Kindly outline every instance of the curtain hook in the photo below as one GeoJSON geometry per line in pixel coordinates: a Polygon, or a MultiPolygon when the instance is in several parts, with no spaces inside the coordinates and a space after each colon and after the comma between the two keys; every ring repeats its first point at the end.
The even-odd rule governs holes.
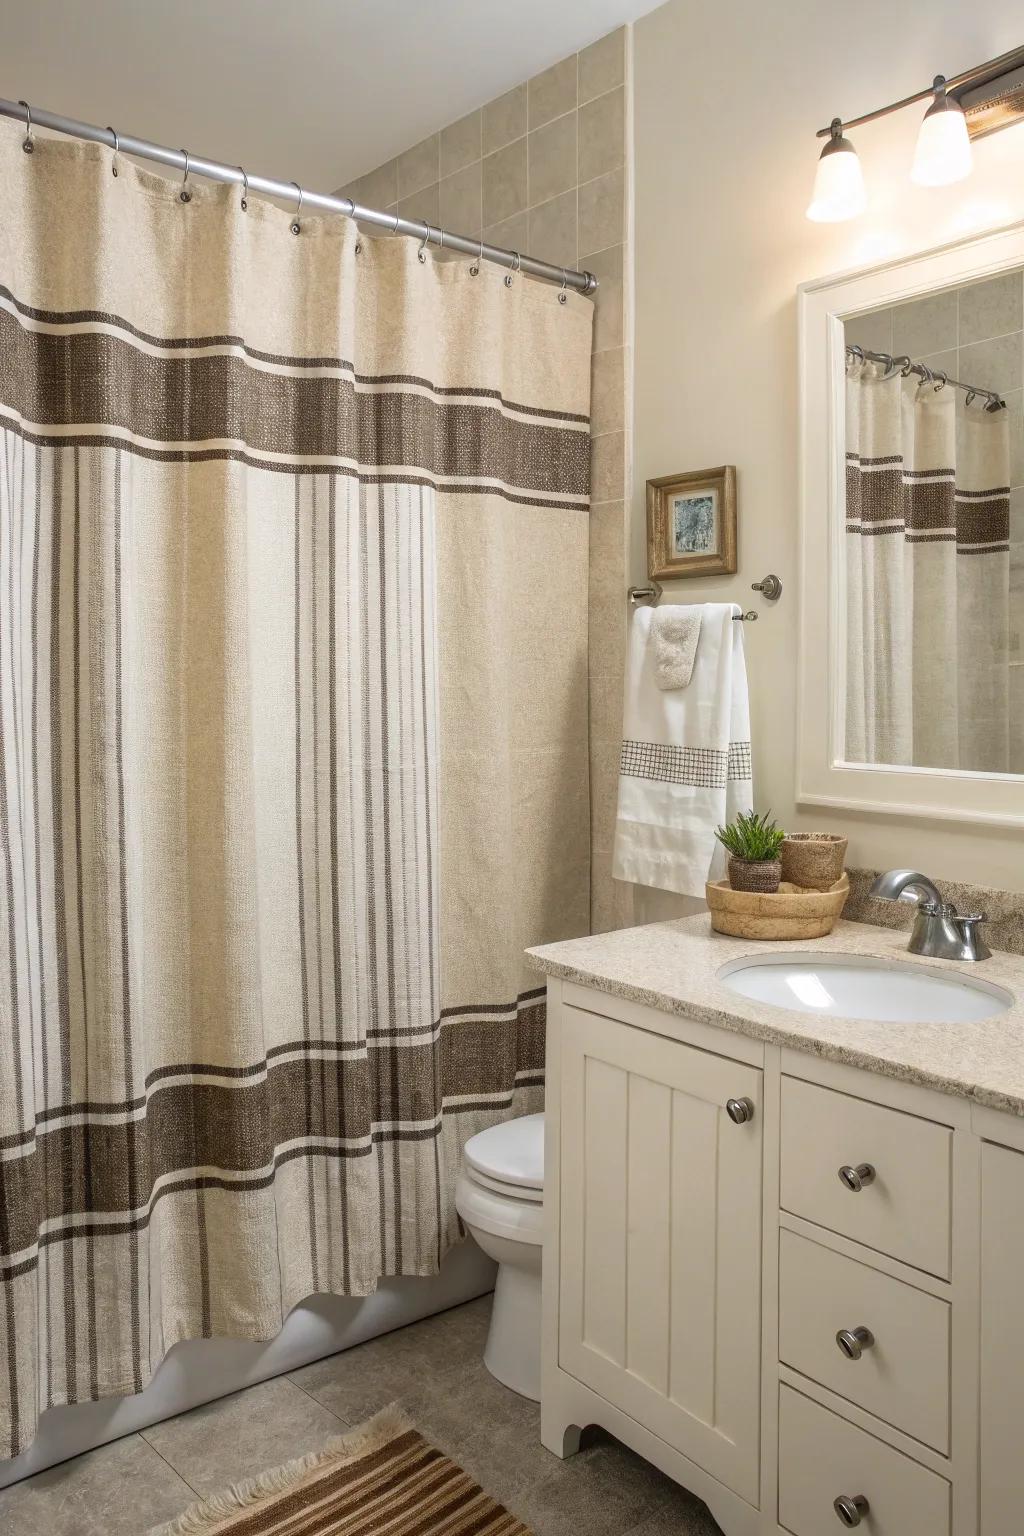
{"type": "Polygon", "coordinates": [[[183,178],[179,194],[179,201],[183,203],[190,203],[192,195],[187,186],[189,171],[189,162],[190,158],[187,150],[183,149],[180,151],[184,156],[185,162],[183,178]]]}
{"type": "Polygon", "coordinates": [[[517,251],[512,253],[514,258],[512,270],[506,274],[504,280],[505,286],[510,288],[513,283],[514,275],[520,271],[521,265],[521,254],[517,251]]]}
{"type": "Polygon", "coordinates": [[[469,274],[474,277],[480,273],[483,257],[482,255],[484,242],[481,237],[479,243],[479,247],[477,255],[469,267],[469,274]]]}
{"type": "Polygon", "coordinates": [[[290,230],[293,235],[299,235],[301,232],[301,227],[300,216],[304,194],[302,189],[297,182],[289,183],[294,186],[298,194],[298,203],[290,225],[290,230]]]}
{"type": "Polygon", "coordinates": [[[393,215],[394,221],[392,232],[393,236],[397,236],[400,220],[400,216],[396,213],[393,215]]]}
{"type": "Polygon", "coordinates": [[[948,381],[948,374],[943,370],[937,370],[934,377],[940,381],[934,384],[935,392],[938,392],[945,387],[948,381]]]}
{"type": "Polygon", "coordinates": [[[567,301],[567,273],[565,267],[562,270],[562,282],[558,297],[558,301],[561,305],[565,305],[567,301]]]}
{"type": "Polygon", "coordinates": [[[23,151],[28,154],[34,153],[34,141],[32,131],[31,109],[27,101],[20,98],[18,104],[25,108],[26,118],[26,135],[22,142],[23,151]]]}
{"type": "Polygon", "coordinates": [[[439,240],[439,249],[443,251],[444,245],[444,237],[445,233],[442,226],[438,226],[439,240]]]}
{"type": "Polygon", "coordinates": [[[111,169],[112,176],[117,178],[119,173],[118,167],[119,143],[119,137],[115,129],[108,125],[106,130],[112,135],[114,154],[111,169]]]}
{"type": "Polygon", "coordinates": [[[893,363],[901,365],[900,369],[901,377],[907,378],[912,370],[912,360],[909,355],[902,355],[893,359],[893,363]]]}
{"type": "Polygon", "coordinates": [[[238,168],[242,177],[243,189],[242,196],[240,200],[240,208],[243,213],[247,212],[248,206],[248,181],[247,174],[241,164],[238,168]]]}
{"type": "Polygon", "coordinates": [[[973,388],[969,388],[966,393],[965,407],[970,407],[977,396],[977,392],[973,388]]]}
{"type": "Polygon", "coordinates": [[[423,237],[417,252],[418,259],[421,264],[425,264],[427,259],[425,252],[425,248],[429,241],[430,237],[431,227],[427,224],[425,227],[426,231],[423,237]]]}

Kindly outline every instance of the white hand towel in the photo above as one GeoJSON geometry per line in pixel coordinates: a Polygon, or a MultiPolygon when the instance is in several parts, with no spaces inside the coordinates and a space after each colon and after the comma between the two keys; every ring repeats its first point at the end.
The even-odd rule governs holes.
{"type": "Polygon", "coordinates": [[[650,637],[655,653],[655,681],[662,691],[686,687],[691,679],[701,624],[701,608],[693,606],[667,606],[654,609],[650,637]]]}
{"type": "Polygon", "coordinates": [[[724,874],[725,854],[715,837],[715,828],[753,806],[749,716],[742,624],[732,620],[739,608],[730,604],[706,604],[694,609],[700,616],[700,630],[691,682],[686,688],[664,691],[657,685],[655,650],[649,643],[654,610],[641,607],[634,612],[631,623],[613,872],[618,879],[702,897],[706,881],[724,874]]]}

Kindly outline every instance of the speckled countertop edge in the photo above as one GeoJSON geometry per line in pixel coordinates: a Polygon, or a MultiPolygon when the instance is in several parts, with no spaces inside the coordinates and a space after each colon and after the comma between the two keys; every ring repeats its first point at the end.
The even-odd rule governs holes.
{"type": "Polygon", "coordinates": [[[814,940],[766,943],[714,934],[707,913],[696,916],[536,947],[525,952],[533,969],[669,1013],[956,1096],[1024,1118],[1024,957],[1003,953],[976,964],[925,959],[907,953],[907,934],[862,923],[840,922],[830,937],[814,940]],[[760,1004],[731,992],[717,974],[724,965],[739,958],[762,959],[787,951],[838,953],[895,960],[941,972],[953,971],[1006,989],[1015,1000],[1004,1014],[971,1024],[890,1023],[822,1017],[760,1004]]]}

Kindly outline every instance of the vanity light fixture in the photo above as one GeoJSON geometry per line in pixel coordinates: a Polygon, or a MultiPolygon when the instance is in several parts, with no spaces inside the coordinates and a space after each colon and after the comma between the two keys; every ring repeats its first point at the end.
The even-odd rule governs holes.
{"type": "Polygon", "coordinates": [[[972,166],[971,140],[1024,120],[1024,95],[1019,86],[1024,65],[1024,46],[952,77],[936,76],[931,86],[891,104],[849,120],[834,118],[828,128],[819,129],[816,137],[828,139],[820,155],[807,218],[817,222],[841,222],[857,216],[866,207],[866,194],[859,159],[847,131],[932,98],[920,129],[910,178],[918,185],[932,187],[948,185],[969,176],[972,166]]]}

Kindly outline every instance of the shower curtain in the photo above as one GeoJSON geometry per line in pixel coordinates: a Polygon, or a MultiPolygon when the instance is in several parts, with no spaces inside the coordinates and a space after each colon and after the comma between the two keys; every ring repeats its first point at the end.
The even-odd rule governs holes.
{"type": "Polygon", "coordinates": [[[846,756],[849,761],[997,772],[1008,772],[1009,586],[1009,412],[989,412],[981,398],[967,401],[952,387],[886,377],[881,364],[852,362],[847,372],[846,479],[847,662],[846,756]]]}
{"type": "Polygon", "coordinates": [[[314,1292],[369,1293],[380,1276],[430,1274],[459,1233],[452,1186],[463,1139],[488,1123],[541,1107],[544,993],[522,961],[524,945],[588,931],[586,638],[590,301],[468,263],[419,261],[415,241],[369,238],[343,217],[301,218],[211,183],[181,185],[143,172],[99,146],[39,139],[28,156],[18,124],[0,123],[0,1296],[0,1452],[21,1452],[43,1407],[139,1391],[174,1341],[200,1336],[272,1337],[297,1301],[314,1292]]]}

